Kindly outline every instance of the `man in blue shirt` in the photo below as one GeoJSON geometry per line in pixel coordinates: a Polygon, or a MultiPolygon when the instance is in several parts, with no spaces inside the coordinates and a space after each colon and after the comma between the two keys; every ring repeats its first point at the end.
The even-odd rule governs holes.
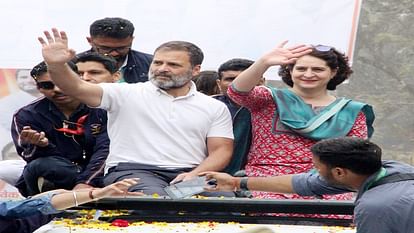
{"type": "Polygon", "coordinates": [[[349,137],[345,138],[329,139],[318,142],[311,148],[313,155],[313,161],[315,169],[307,173],[270,177],[246,177],[242,178],[232,177],[225,173],[207,172],[202,175],[207,175],[207,179],[217,179],[217,187],[208,189],[213,191],[242,189],[286,193],[295,193],[305,196],[319,196],[323,194],[335,194],[353,191],[358,193],[355,203],[354,219],[358,233],[403,233],[412,232],[414,228],[414,175],[414,167],[395,161],[381,161],[381,148],[375,144],[367,140],[349,137]]]}
{"type": "MultiPolygon", "coordinates": [[[[45,97],[37,100],[17,111],[13,117],[12,130],[12,137],[18,153],[27,163],[19,180],[16,185],[23,196],[31,196],[45,190],[38,184],[45,180],[54,188],[73,189],[77,184],[83,187],[94,187],[102,185],[104,163],[109,151],[109,140],[106,129],[107,119],[106,112],[101,109],[91,109],[74,98],[66,95],[52,82],[47,70],[47,65],[43,62],[34,67],[31,72],[39,90],[45,97]]],[[[73,70],[77,71],[76,64],[69,63],[73,70]]]]}
{"type": "Polygon", "coordinates": [[[131,49],[133,40],[134,26],[129,20],[115,17],[113,18],[108,17],[94,21],[90,26],[90,35],[87,39],[92,48],[88,52],[94,51],[106,56],[110,56],[116,59],[118,69],[123,73],[119,82],[135,83],[148,81],[148,72],[153,56],[142,52],[131,49]]]}
{"type": "MultiPolygon", "coordinates": [[[[247,156],[249,152],[250,148],[252,135],[251,130],[251,116],[250,112],[247,108],[240,106],[229,98],[227,94],[227,89],[234,79],[243,71],[250,67],[254,62],[251,60],[239,58],[233,58],[220,65],[218,69],[218,74],[217,85],[220,91],[220,94],[214,95],[212,97],[226,104],[231,114],[233,123],[234,145],[232,159],[224,171],[230,174],[233,174],[243,169],[247,161],[247,156]]],[[[264,78],[262,78],[258,85],[264,85],[264,78]]]]}

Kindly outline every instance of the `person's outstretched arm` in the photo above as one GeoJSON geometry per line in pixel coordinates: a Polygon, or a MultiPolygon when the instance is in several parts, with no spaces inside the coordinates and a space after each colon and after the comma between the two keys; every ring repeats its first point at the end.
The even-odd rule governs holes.
{"type": "Polygon", "coordinates": [[[42,215],[55,214],[65,209],[106,197],[113,196],[139,195],[143,195],[143,193],[133,192],[128,192],[128,188],[138,183],[138,179],[125,179],[102,188],[77,190],[70,191],[66,190],[53,190],[48,192],[42,193],[27,199],[15,201],[8,201],[0,202],[0,219],[15,218],[21,218],[30,216],[44,214],[42,215]]]}
{"type": "MultiPolygon", "coordinates": [[[[287,193],[295,193],[292,184],[292,177],[295,175],[281,175],[283,176],[267,177],[249,177],[248,179],[247,186],[249,190],[262,191],[270,192],[287,193]]],[[[216,180],[217,184],[216,186],[209,186],[205,188],[209,191],[235,191],[240,190],[240,184],[242,177],[234,177],[226,173],[214,172],[207,172],[203,173],[200,173],[200,175],[205,175],[207,180],[216,180]]]]}
{"type": "MultiPolygon", "coordinates": [[[[330,184],[324,179],[320,177],[319,173],[313,170],[309,171],[310,172],[289,175],[285,175],[270,177],[248,177],[247,182],[244,180],[246,189],[246,187],[250,190],[283,193],[295,193],[304,196],[318,196],[326,194],[337,194],[349,192],[354,192],[351,189],[344,186],[330,184]]],[[[233,191],[240,190],[242,180],[247,178],[245,177],[234,177],[225,173],[213,172],[205,172],[198,175],[206,175],[206,180],[210,181],[212,179],[216,180],[216,186],[206,185],[206,191],[233,191]]]]}
{"type": "Polygon", "coordinates": [[[277,65],[281,65],[294,63],[298,58],[311,52],[312,50],[309,46],[303,45],[298,45],[286,48],[284,48],[288,41],[284,41],[278,45],[275,49],[264,55],[248,68],[238,75],[236,79],[232,83],[233,87],[238,91],[247,92],[253,89],[257,84],[262,79],[263,75],[269,67],[277,65]]]}
{"type": "Polygon", "coordinates": [[[68,39],[66,33],[63,31],[59,31],[55,28],[53,28],[51,33],[47,31],[43,31],[46,39],[39,37],[38,39],[42,46],[42,54],[48,68],[48,71],[53,81],[66,95],[73,96],[80,100],[82,102],[90,106],[95,107],[99,106],[101,102],[103,89],[98,85],[81,80],[78,74],[71,70],[67,63],[75,56],[75,50],[68,48],[68,39]]]}
{"type": "Polygon", "coordinates": [[[128,189],[132,186],[138,183],[138,178],[132,178],[130,179],[125,179],[112,184],[107,186],[103,188],[89,189],[67,191],[54,195],[51,200],[51,203],[54,208],[58,210],[62,210],[96,200],[107,197],[115,197],[119,196],[123,197],[127,195],[133,195],[137,196],[143,195],[143,193],[135,192],[128,192],[128,189]]]}

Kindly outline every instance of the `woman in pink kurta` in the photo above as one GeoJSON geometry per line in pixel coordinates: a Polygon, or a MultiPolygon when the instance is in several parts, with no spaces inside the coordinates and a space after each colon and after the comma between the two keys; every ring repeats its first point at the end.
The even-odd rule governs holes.
{"type": "MultiPolygon", "coordinates": [[[[337,103],[341,99],[330,94],[327,90],[335,90],[336,86],[343,82],[352,73],[346,57],[333,48],[325,46],[320,51],[318,47],[298,46],[285,49],[283,42],[279,47],[264,56],[257,61],[247,70],[239,75],[234,81],[228,92],[229,97],[235,102],[249,109],[252,115],[252,131],[253,137],[245,168],[246,176],[273,176],[306,172],[313,168],[311,146],[321,139],[340,136],[348,136],[366,138],[372,134],[373,113],[371,107],[351,100],[336,113],[324,123],[330,125],[326,128],[328,132],[323,132],[323,124],[317,135],[301,133],[306,124],[313,121],[337,103]],[[281,91],[274,89],[273,95],[271,88],[263,86],[254,87],[254,83],[272,65],[282,65],[279,73],[285,83],[292,87],[281,91]],[[347,122],[343,123],[344,115],[348,116],[347,122]],[[310,116],[309,122],[302,122],[310,116]]],[[[253,192],[253,196],[258,198],[297,199],[309,199],[309,197],[303,197],[293,194],[285,194],[261,192],[253,192]]],[[[344,200],[349,200],[353,197],[352,193],[331,196],[324,196],[323,199],[344,200]]],[[[339,217],[330,215],[325,217],[339,217]]]]}

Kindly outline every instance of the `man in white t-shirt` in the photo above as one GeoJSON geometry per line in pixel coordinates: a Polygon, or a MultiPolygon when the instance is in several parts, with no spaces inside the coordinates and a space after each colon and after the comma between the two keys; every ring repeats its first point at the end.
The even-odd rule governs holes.
{"type": "Polygon", "coordinates": [[[121,179],[136,177],[140,178],[140,182],[129,191],[142,191],[147,194],[154,194],[165,195],[163,188],[171,183],[187,180],[196,177],[198,173],[210,170],[219,171],[225,168],[231,158],[233,142],[232,124],[230,114],[226,106],[220,102],[196,91],[195,85],[191,80],[193,76],[199,73],[203,57],[202,51],[192,43],[181,41],[172,41],[163,44],[156,49],[149,73],[150,81],[145,83],[127,84],[123,83],[98,85],[85,82],[79,79],[76,74],[69,69],[66,63],[75,55],[75,51],[68,48],[66,33],[52,28],[52,34],[45,32],[46,40],[40,37],[39,40],[43,47],[42,54],[49,67],[49,72],[54,82],[68,95],[75,96],[82,102],[94,107],[102,108],[108,111],[108,131],[111,142],[109,155],[106,162],[106,169],[105,184],[112,183],[121,179]]]}

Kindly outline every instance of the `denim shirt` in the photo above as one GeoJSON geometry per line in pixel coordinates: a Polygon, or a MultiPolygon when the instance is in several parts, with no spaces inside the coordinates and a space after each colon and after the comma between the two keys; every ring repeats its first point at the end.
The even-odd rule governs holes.
{"type": "Polygon", "coordinates": [[[14,201],[15,200],[4,201],[6,202],[0,202],[0,218],[20,218],[35,215],[41,214],[45,215],[54,214],[61,212],[61,211],[54,208],[51,204],[51,200],[53,196],[58,193],[50,192],[48,194],[40,196],[28,198],[26,199],[14,201]]]}

